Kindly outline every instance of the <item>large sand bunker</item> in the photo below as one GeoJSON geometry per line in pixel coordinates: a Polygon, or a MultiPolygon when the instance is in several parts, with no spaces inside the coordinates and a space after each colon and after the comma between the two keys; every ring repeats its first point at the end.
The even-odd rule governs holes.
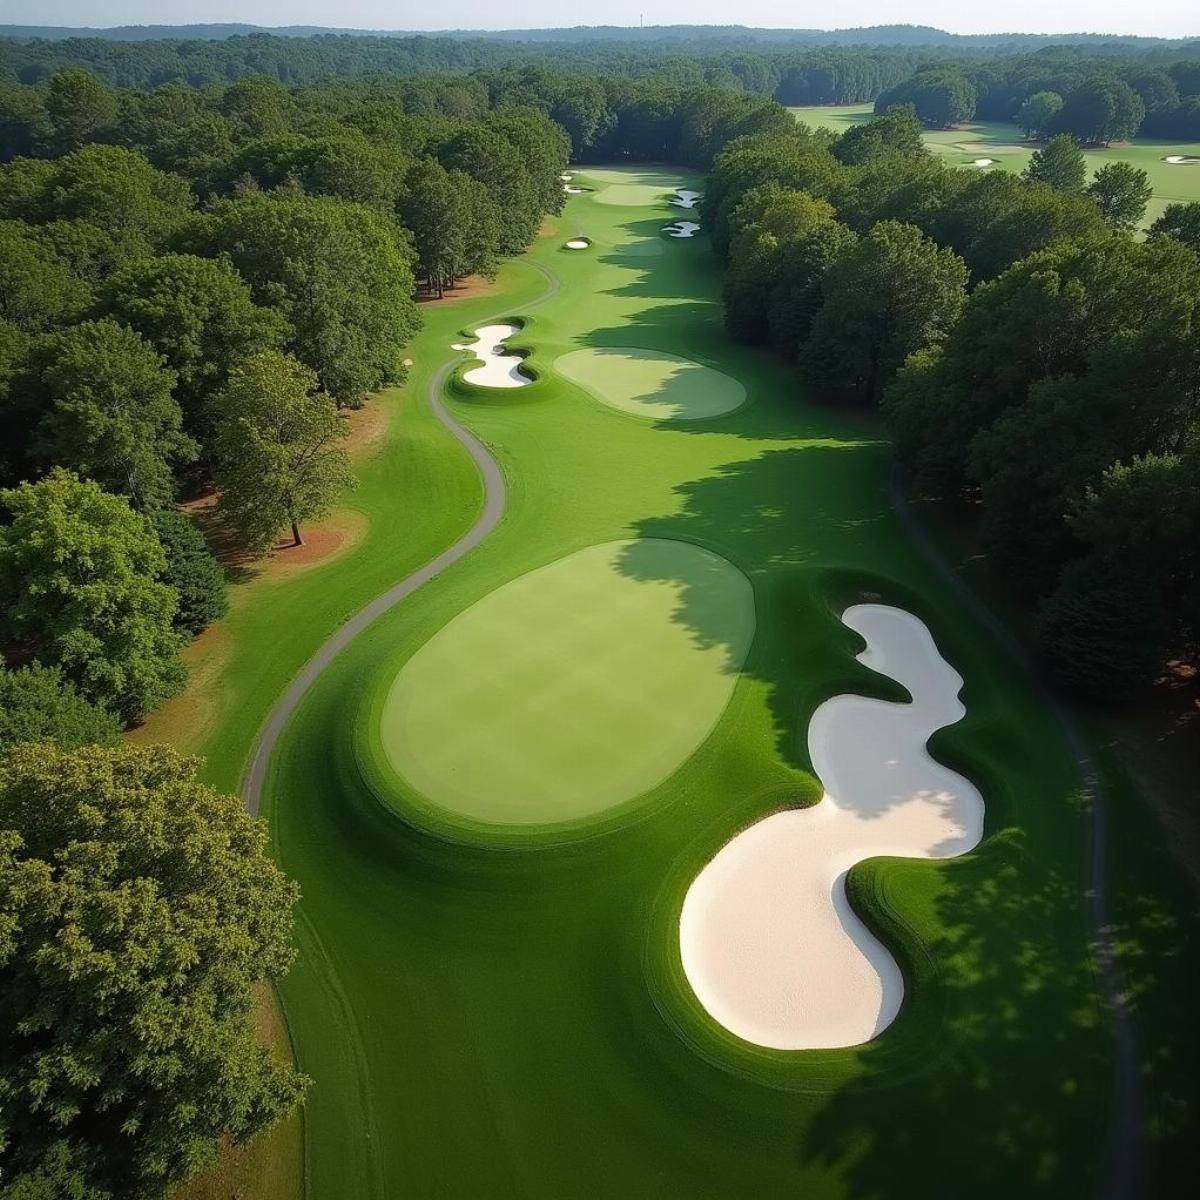
{"type": "Polygon", "coordinates": [[[1169,155],[1164,158],[1165,162],[1172,165],[1194,165],[1200,163],[1200,156],[1194,155],[1169,155]]]}
{"type": "Polygon", "coordinates": [[[749,1042],[778,1050],[854,1046],[874,1038],[896,1017],[904,992],[898,963],[851,909],[844,884],[854,863],[877,856],[942,858],[962,854],[976,845],[982,835],[984,804],[972,783],[930,758],[925,744],[934,731],[958,721],[966,712],[957,697],[963,680],[941,656],[926,625],[904,610],[873,604],[847,608],[841,619],[868,642],[858,660],[907,687],[913,702],[901,705],[854,695],[839,695],[818,707],[808,728],[809,755],[826,794],[816,806],[773,814],[736,836],[703,868],[686,894],[679,923],[683,970],[702,1005],[722,1026],[749,1042]]]}
{"type": "Polygon", "coordinates": [[[456,343],[450,348],[474,353],[483,364],[464,373],[464,381],[482,386],[500,388],[513,388],[526,386],[533,381],[521,368],[521,358],[506,349],[502,342],[519,332],[520,327],[513,324],[493,324],[477,328],[474,332],[476,341],[469,343],[456,343]]]}
{"type": "Polygon", "coordinates": [[[635,347],[600,347],[573,351],[556,359],[555,368],[566,378],[583,387],[601,402],[627,413],[659,420],[697,420],[719,416],[738,408],[745,400],[745,389],[736,379],[696,362],[666,353],[635,347]]]}
{"type": "Polygon", "coordinates": [[[589,239],[584,238],[572,238],[565,243],[565,248],[572,250],[584,250],[589,248],[591,244],[589,239]]]}
{"type": "Polygon", "coordinates": [[[701,197],[701,193],[687,189],[677,189],[675,196],[672,200],[672,204],[676,206],[688,209],[693,209],[701,197]]]}
{"type": "Polygon", "coordinates": [[[754,632],[753,591],[746,577],[724,558],[692,544],[664,539],[643,539],[592,546],[526,574],[486,596],[448,623],[398,673],[383,707],[380,730],[383,749],[394,770],[428,800],[462,819],[485,824],[536,825],[577,820],[629,801],[665,780],[703,743],[728,703],[754,632]],[[703,612],[706,636],[703,645],[679,613],[698,608],[703,612]]]}
{"type": "Polygon", "coordinates": [[[679,238],[692,238],[701,227],[698,223],[685,220],[680,220],[670,225],[663,227],[663,232],[672,237],[679,238]]]}

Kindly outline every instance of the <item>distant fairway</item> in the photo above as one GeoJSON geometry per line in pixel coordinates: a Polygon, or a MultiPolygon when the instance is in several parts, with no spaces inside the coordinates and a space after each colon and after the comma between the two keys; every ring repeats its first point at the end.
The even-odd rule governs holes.
{"type": "MultiPolygon", "coordinates": [[[[597,203],[616,206],[643,207],[667,201],[674,192],[674,185],[669,183],[662,170],[649,168],[642,170],[617,170],[606,168],[601,172],[590,172],[589,182],[594,182],[597,176],[604,186],[597,188],[594,198],[597,203]]],[[[680,185],[684,181],[681,174],[680,185]]]]}
{"type": "Polygon", "coordinates": [[[505,824],[557,823],[581,818],[633,799],[671,774],[706,737],[727,703],[754,632],[754,607],[749,581],[725,559],[698,547],[673,540],[647,539],[591,547],[526,574],[486,596],[442,629],[400,671],[383,708],[380,735],[390,765],[429,800],[469,820],[505,824]],[[690,604],[703,603],[713,637],[702,646],[676,617],[686,593],[690,604]]]}
{"type": "Polygon", "coordinates": [[[634,347],[602,347],[571,352],[556,360],[555,369],[566,378],[582,386],[602,402],[627,413],[654,419],[695,420],[714,417],[735,410],[744,402],[746,395],[743,385],[731,377],[701,364],[666,353],[634,347]]]}
{"type": "MultiPolygon", "coordinates": [[[[1147,226],[1160,216],[1169,202],[1200,202],[1200,167],[1165,162],[1168,156],[1200,155],[1200,144],[1139,138],[1130,143],[1117,143],[1106,149],[1084,149],[1089,174],[1112,162],[1125,161],[1146,171],[1154,192],[1142,223],[1147,226]]],[[[922,136],[929,149],[950,164],[974,170],[985,169],[1022,172],[1038,144],[1023,141],[1020,130],[1013,123],[974,121],[951,130],[926,130],[922,136]],[[974,167],[974,160],[981,157],[995,158],[995,164],[987,168],[974,167]]],[[[814,127],[830,129],[840,134],[848,128],[871,118],[874,106],[866,105],[801,107],[789,109],[798,119],[814,127]]]]}

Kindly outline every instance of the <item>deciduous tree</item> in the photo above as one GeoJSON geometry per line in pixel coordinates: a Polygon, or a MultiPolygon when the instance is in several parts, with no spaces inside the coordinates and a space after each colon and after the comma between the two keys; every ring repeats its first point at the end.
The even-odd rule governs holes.
{"type": "Polygon", "coordinates": [[[253,356],[234,371],[226,388],[214,403],[215,451],[220,510],[249,550],[263,554],[274,546],[282,530],[290,528],[295,546],[302,544],[299,523],[327,515],[340,493],[352,484],[347,455],[337,443],[348,435],[346,423],[328,396],[318,391],[316,376],[296,360],[270,350],[253,356]]]}
{"type": "Polygon", "coordinates": [[[198,763],[162,746],[60,750],[46,744],[17,746],[0,765],[0,1093],[4,1098],[4,1137],[0,1145],[2,1185],[9,1196],[160,1198],[215,1159],[218,1140],[248,1141],[296,1104],[306,1082],[256,1041],[252,1019],[252,986],[287,971],[292,960],[291,913],[298,891],[270,859],[265,826],[249,816],[237,796],[219,794],[194,779],[198,763]]]}
{"type": "Polygon", "coordinates": [[[179,601],[174,590],[159,580],[166,567],[164,552],[148,520],[132,510],[126,500],[58,468],[41,480],[0,493],[0,501],[12,516],[9,524],[0,528],[0,633],[46,666],[58,666],[83,695],[117,712],[126,721],[136,720],[183,685],[184,673],[178,657],[182,639],[171,624],[179,601]]]}

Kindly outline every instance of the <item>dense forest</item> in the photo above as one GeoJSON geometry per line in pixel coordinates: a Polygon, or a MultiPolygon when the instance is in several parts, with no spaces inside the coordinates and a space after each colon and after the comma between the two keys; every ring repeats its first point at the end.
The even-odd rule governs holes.
{"type": "Polygon", "coordinates": [[[879,100],[881,111],[895,102],[913,103],[928,124],[952,124],[972,117],[1014,121],[1026,100],[1045,92],[1067,106],[1056,131],[1079,132],[1095,140],[1145,133],[1182,138],[1200,137],[1200,43],[1174,43],[1142,39],[1102,39],[1063,46],[1044,39],[984,38],[964,39],[917,29],[862,31],[860,42],[833,34],[811,38],[806,31],[741,31],[682,27],[657,37],[655,30],[528,31],[488,36],[392,36],[330,33],[290,37],[261,33],[132,41],[109,37],[0,39],[0,82],[39,84],[66,67],[82,66],[113,87],[142,89],[179,81],[197,87],[223,85],[243,77],[272,77],[290,86],[327,78],[481,70],[544,65],[680,84],[730,87],[768,95],[786,105],[847,104],[879,100]],[[1109,103],[1118,114],[1104,115],[1109,103]]]}
{"type": "Polygon", "coordinates": [[[1091,696],[1120,697],[1161,674],[1168,659],[1189,657],[1195,639],[1200,565],[1195,550],[1200,529],[1197,442],[1200,417],[1200,204],[1171,205],[1142,242],[1133,236],[1150,194],[1145,173],[1122,162],[1105,167],[1087,184],[1082,154],[1072,138],[1059,134],[1034,156],[1024,177],[964,172],[944,165],[921,146],[921,123],[910,108],[896,108],[836,139],[804,127],[737,140],[717,155],[703,201],[714,247],[727,264],[725,291],[727,326],[743,341],[772,344],[797,362],[806,380],[833,401],[879,406],[894,433],[901,462],[919,493],[962,501],[979,517],[979,535],[993,565],[1035,607],[1046,660],[1060,681],[1091,696]]]}

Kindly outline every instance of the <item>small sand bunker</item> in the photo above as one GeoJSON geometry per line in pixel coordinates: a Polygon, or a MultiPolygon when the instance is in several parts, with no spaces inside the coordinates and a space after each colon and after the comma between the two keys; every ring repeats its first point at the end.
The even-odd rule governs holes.
{"type": "Polygon", "coordinates": [[[474,332],[476,341],[469,343],[457,343],[452,345],[452,349],[472,352],[479,358],[481,365],[466,372],[463,377],[465,381],[481,386],[501,388],[513,388],[526,386],[533,381],[521,368],[521,358],[507,349],[503,344],[505,340],[519,332],[520,326],[512,324],[493,324],[477,328],[474,332]]]}
{"type": "Polygon", "coordinates": [[[1200,156],[1194,155],[1170,155],[1163,158],[1166,163],[1174,165],[1192,165],[1200,163],[1200,156]]]}
{"type": "Polygon", "coordinates": [[[688,209],[693,209],[701,197],[700,193],[686,189],[678,189],[671,203],[676,206],[688,209]]]}
{"type": "Polygon", "coordinates": [[[680,220],[670,225],[663,227],[663,232],[672,237],[679,238],[692,238],[701,227],[698,223],[685,220],[680,220]]]}
{"type": "Polygon", "coordinates": [[[983,835],[983,799],[971,782],[932,759],[925,746],[934,731],[959,721],[966,711],[957,697],[963,680],[940,654],[927,627],[911,613],[871,603],[847,608],[841,619],[868,642],[858,661],[905,686],[913,702],[892,703],[850,694],[830,698],[815,711],[807,733],[811,759],[825,792],[817,806],[772,814],[731,839],[701,871],[686,894],[679,922],[682,968],[702,1006],[727,1030],[755,1045],[786,1050],[845,1047],[870,1041],[895,1019],[904,993],[899,964],[852,910],[845,889],[846,874],[855,863],[876,856],[944,858],[973,849],[983,835]]]}
{"type": "Polygon", "coordinates": [[[985,168],[995,164],[997,160],[986,157],[981,157],[973,160],[971,166],[979,168],[985,168]]]}
{"type": "Polygon", "coordinates": [[[560,180],[565,183],[569,182],[573,177],[573,173],[561,173],[560,176],[560,180]]]}
{"type": "Polygon", "coordinates": [[[592,189],[568,184],[564,184],[564,192],[570,195],[577,195],[593,191],[592,189]]]}
{"type": "Polygon", "coordinates": [[[574,238],[569,240],[565,244],[566,248],[572,250],[584,250],[590,248],[591,243],[588,239],[580,238],[574,238]]]}

